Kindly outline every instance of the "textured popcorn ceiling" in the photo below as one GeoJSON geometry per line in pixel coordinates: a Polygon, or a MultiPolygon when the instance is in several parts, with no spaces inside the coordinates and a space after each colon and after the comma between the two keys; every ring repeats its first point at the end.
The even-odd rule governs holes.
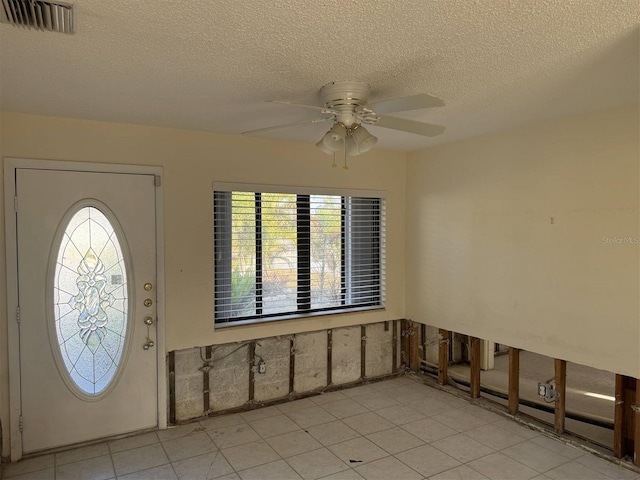
{"type": "MultiPolygon", "coordinates": [[[[375,100],[426,92],[444,98],[448,106],[402,114],[408,118],[447,125],[447,133],[433,139],[373,127],[369,129],[380,138],[379,148],[411,150],[551,118],[591,111],[638,101],[640,1],[615,0],[377,0],[250,0],[182,0],[75,0],[76,34],[71,36],[26,30],[0,24],[0,105],[3,110],[237,134],[241,131],[317,117],[314,112],[262,102],[271,98],[316,104],[319,86],[331,81],[352,79],[370,82],[375,100]]],[[[269,132],[265,137],[316,142],[330,124],[324,123],[269,132]]]]}

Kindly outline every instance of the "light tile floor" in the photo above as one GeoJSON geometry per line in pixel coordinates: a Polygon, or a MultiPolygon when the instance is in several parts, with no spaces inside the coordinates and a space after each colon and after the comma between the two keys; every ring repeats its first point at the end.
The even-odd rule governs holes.
{"type": "Polygon", "coordinates": [[[110,479],[191,480],[330,479],[334,480],[491,479],[627,479],[640,480],[636,473],[553,439],[450,394],[424,385],[408,376],[237,414],[221,416],[169,429],[29,459],[4,467],[4,478],[15,480],[106,480],[110,479]]]}

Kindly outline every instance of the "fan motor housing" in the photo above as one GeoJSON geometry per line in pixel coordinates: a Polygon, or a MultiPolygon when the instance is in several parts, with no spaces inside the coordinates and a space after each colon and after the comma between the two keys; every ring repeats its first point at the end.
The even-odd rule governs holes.
{"type": "Polygon", "coordinates": [[[320,95],[324,106],[342,113],[336,116],[336,120],[348,127],[354,124],[357,120],[356,109],[366,104],[370,95],[370,85],[364,82],[352,81],[338,81],[325,84],[320,90],[320,95]]]}
{"type": "Polygon", "coordinates": [[[321,88],[320,93],[324,106],[330,108],[336,108],[340,106],[351,106],[352,108],[366,104],[370,95],[370,87],[366,82],[348,81],[339,81],[326,84],[321,88]]]}

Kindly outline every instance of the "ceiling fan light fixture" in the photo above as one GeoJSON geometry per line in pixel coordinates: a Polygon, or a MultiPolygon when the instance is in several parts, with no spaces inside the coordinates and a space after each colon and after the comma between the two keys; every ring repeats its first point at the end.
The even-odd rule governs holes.
{"type": "Polygon", "coordinates": [[[358,147],[354,139],[350,136],[345,140],[345,149],[346,155],[352,157],[356,156],[360,154],[358,147]]]}
{"type": "MultiPolygon", "coordinates": [[[[362,154],[370,150],[376,145],[378,138],[373,135],[369,132],[361,125],[354,125],[350,132],[349,138],[352,140],[353,144],[349,150],[354,150],[356,151],[355,155],[362,154]]],[[[355,156],[354,155],[347,153],[351,156],[355,156]]]]}
{"type": "MultiPolygon", "coordinates": [[[[356,81],[336,81],[325,84],[320,90],[321,105],[311,105],[279,100],[268,100],[272,103],[304,108],[320,112],[324,117],[240,132],[244,135],[258,134],[281,128],[327,121],[332,121],[333,125],[329,131],[325,133],[316,146],[325,153],[334,155],[340,151],[349,156],[356,156],[367,152],[376,146],[378,139],[364,128],[362,124],[370,125],[430,137],[442,134],[445,130],[444,126],[416,121],[383,114],[443,106],[444,100],[427,94],[420,94],[370,103],[369,98],[372,89],[367,83],[356,81]]],[[[18,1],[35,1],[33,0],[14,0],[18,1]]]]}
{"type": "Polygon", "coordinates": [[[315,144],[317,148],[318,148],[323,152],[327,154],[331,154],[336,153],[332,150],[328,149],[324,142],[324,136],[320,141],[315,144]]]}
{"type": "Polygon", "coordinates": [[[342,123],[335,123],[331,129],[327,132],[316,146],[326,153],[333,153],[342,150],[344,147],[345,138],[347,135],[347,129],[342,123]]]}
{"type": "Polygon", "coordinates": [[[346,126],[339,122],[336,122],[329,131],[330,136],[332,141],[336,141],[344,140],[347,134],[346,126]]]}

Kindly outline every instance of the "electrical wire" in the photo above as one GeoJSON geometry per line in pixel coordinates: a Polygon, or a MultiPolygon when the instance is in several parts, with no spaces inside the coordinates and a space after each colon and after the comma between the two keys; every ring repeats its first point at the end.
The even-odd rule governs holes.
{"type": "MultiPolygon", "coordinates": [[[[202,350],[203,346],[199,348],[200,354],[201,359],[206,366],[211,366],[213,363],[227,358],[242,348],[253,343],[250,341],[246,341],[248,342],[244,342],[236,348],[230,352],[220,357],[216,358],[205,359],[202,350]]],[[[211,354],[215,353],[214,349],[211,354]]],[[[218,347],[213,347],[216,348],[218,347]]]]}

